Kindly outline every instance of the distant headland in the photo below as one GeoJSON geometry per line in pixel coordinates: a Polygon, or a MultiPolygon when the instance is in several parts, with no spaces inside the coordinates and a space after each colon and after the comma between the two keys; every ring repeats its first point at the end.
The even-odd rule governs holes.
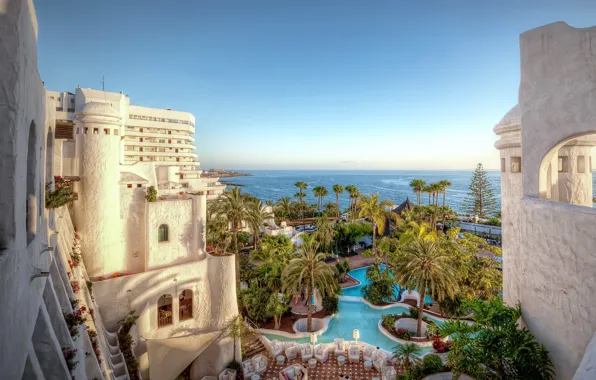
{"type": "Polygon", "coordinates": [[[202,177],[210,178],[217,177],[222,178],[231,177],[252,176],[252,174],[245,173],[241,173],[234,171],[229,171],[222,169],[210,169],[208,170],[204,170],[202,174],[201,173],[202,177]]]}

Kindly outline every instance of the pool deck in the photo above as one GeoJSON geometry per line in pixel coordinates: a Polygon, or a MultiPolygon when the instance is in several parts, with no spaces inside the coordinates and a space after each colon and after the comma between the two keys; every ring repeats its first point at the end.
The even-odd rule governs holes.
{"type": "MultiPolygon", "coordinates": [[[[346,362],[343,366],[339,366],[336,356],[332,351],[328,360],[324,363],[317,362],[316,368],[312,369],[308,367],[308,363],[303,363],[300,357],[289,361],[287,359],[283,365],[278,365],[276,360],[268,354],[268,367],[266,372],[261,375],[261,379],[266,380],[279,380],[279,372],[293,364],[300,364],[308,369],[308,378],[314,380],[336,380],[341,376],[348,376],[353,380],[372,380],[372,378],[381,378],[381,374],[373,367],[370,371],[365,371],[361,352],[359,363],[352,363],[348,362],[348,358],[347,351],[344,357],[346,358],[346,362]]],[[[396,366],[392,363],[388,363],[389,366],[396,366]]],[[[398,374],[400,373],[399,368],[396,367],[398,374]]]]}

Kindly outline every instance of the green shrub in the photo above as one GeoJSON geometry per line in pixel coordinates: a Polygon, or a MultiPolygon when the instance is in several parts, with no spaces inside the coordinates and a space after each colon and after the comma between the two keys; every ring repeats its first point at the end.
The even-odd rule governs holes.
{"type": "Polygon", "coordinates": [[[154,186],[149,186],[147,189],[146,195],[145,197],[148,202],[156,202],[158,193],[154,186]]]}
{"type": "Polygon", "coordinates": [[[396,336],[400,339],[406,340],[410,340],[411,338],[411,333],[407,330],[403,328],[398,328],[395,332],[396,336]]]}
{"type": "Polygon", "coordinates": [[[396,321],[399,319],[399,315],[395,314],[389,314],[387,315],[382,315],[382,324],[387,330],[392,331],[394,330],[394,326],[396,321]]]}
{"type": "Polygon", "coordinates": [[[139,364],[137,359],[132,350],[133,342],[132,336],[129,333],[132,326],[135,324],[138,317],[130,313],[124,320],[117,334],[120,348],[125,360],[129,374],[131,380],[140,380],[139,369],[139,364]]]}
{"type": "Polygon", "coordinates": [[[361,289],[363,297],[372,303],[376,305],[393,300],[394,295],[394,284],[393,280],[386,270],[381,272],[381,276],[371,273],[367,269],[367,277],[370,282],[361,289]]]}
{"type": "Polygon", "coordinates": [[[412,307],[410,307],[408,311],[409,318],[410,317],[416,319],[418,318],[419,312],[418,308],[412,307]]]}
{"type": "Polygon", "coordinates": [[[423,371],[425,375],[428,375],[441,372],[444,367],[443,363],[441,359],[438,355],[434,354],[429,354],[423,357],[422,366],[423,371]]]}
{"type": "Polygon", "coordinates": [[[425,334],[428,339],[433,339],[437,337],[440,337],[440,330],[438,326],[433,322],[432,321],[429,323],[427,323],[427,329],[426,334],[425,334]]]}
{"type": "Polygon", "coordinates": [[[63,178],[59,176],[55,176],[54,179],[55,186],[55,190],[51,192],[51,183],[46,183],[45,190],[45,207],[49,209],[54,209],[62,206],[71,202],[75,199],[75,195],[71,184],[66,182],[63,178]]]}
{"type": "Polygon", "coordinates": [[[327,315],[331,315],[337,313],[339,310],[339,299],[336,295],[332,296],[324,297],[322,301],[323,310],[327,315]]]}

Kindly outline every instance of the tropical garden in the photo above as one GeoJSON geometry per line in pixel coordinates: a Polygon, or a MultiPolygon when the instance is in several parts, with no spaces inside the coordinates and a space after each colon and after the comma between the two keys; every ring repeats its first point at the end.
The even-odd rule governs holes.
{"type": "MultiPolygon", "coordinates": [[[[504,306],[501,299],[502,281],[499,258],[501,251],[481,237],[461,231],[457,226],[457,213],[446,204],[447,190],[452,184],[446,180],[428,184],[420,179],[413,179],[410,185],[416,196],[416,204],[403,204],[396,208],[391,201],[380,199],[378,194],[364,195],[353,185],[335,185],[330,189],[335,202],[324,202],[330,191],[321,186],[315,186],[312,191],[317,200],[316,205],[305,202],[309,184],[297,181],[295,199],[283,197],[276,202],[258,200],[236,188],[226,192],[217,200],[209,203],[207,242],[213,254],[237,254],[238,306],[245,324],[281,329],[285,318],[295,318],[290,311],[293,304],[301,302],[307,306],[307,331],[313,331],[314,295],[318,292],[323,300],[324,314],[337,313],[341,282],[346,281],[350,267],[346,259],[355,254],[357,243],[367,236],[371,239],[363,255],[371,259],[366,272],[367,282],[362,289],[362,296],[374,305],[397,302],[404,292],[418,291],[418,303],[405,315],[385,315],[382,321],[383,326],[405,340],[421,335],[423,321],[427,322],[426,337],[432,339],[435,353],[447,353],[447,363],[436,355],[427,355],[419,361],[420,349],[414,344],[397,345],[394,356],[406,373],[403,378],[414,379],[445,370],[460,374],[465,373],[479,379],[505,379],[509,378],[546,379],[553,378],[553,367],[546,351],[527,330],[519,328],[516,323],[521,314],[521,309],[504,306]],[[274,218],[276,223],[291,222],[312,224],[314,232],[301,234],[301,244],[295,245],[290,238],[283,236],[261,236],[260,231],[266,221],[274,218]],[[415,318],[417,331],[398,331],[392,327],[399,318],[415,318]],[[440,327],[423,314],[431,312],[452,320],[440,327]],[[348,196],[348,208],[340,211],[340,196],[348,196]]],[[[471,182],[467,203],[470,212],[483,217],[499,217],[490,187],[480,164],[471,182]]]]}

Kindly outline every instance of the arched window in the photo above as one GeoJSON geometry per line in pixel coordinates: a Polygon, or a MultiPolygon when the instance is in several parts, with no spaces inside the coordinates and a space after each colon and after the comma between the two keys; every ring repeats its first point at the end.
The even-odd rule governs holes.
{"type": "Polygon", "coordinates": [[[159,226],[158,231],[158,242],[165,242],[169,241],[169,230],[167,225],[165,224],[163,224],[159,226]]]}
{"type": "Polygon", "coordinates": [[[173,323],[173,317],[172,312],[173,308],[172,295],[166,294],[160,297],[158,301],[158,327],[169,325],[173,323]]]}
{"type": "Polygon", "coordinates": [[[37,230],[37,203],[35,187],[36,178],[37,154],[36,148],[37,144],[36,126],[34,121],[32,121],[29,129],[27,158],[27,166],[26,189],[27,193],[26,204],[26,220],[27,242],[28,244],[32,242],[35,237],[37,230]]]}
{"type": "Polygon", "coordinates": [[[180,293],[179,298],[179,321],[190,319],[192,318],[193,294],[192,290],[186,289],[180,293]]]}

